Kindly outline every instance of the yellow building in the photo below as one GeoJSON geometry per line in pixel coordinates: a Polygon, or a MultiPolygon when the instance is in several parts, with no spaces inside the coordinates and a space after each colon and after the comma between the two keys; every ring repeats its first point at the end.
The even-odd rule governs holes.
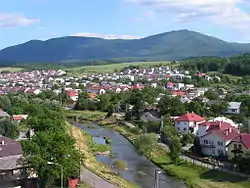
{"type": "Polygon", "coordinates": [[[245,150],[249,150],[250,148],[250,134],[245,133],[241,133],[241,134],[230,142],[227,146],[227,153],[229,157],[230,158],[234,156],[235,154],[240,153],[244,153],[245,150]]]}

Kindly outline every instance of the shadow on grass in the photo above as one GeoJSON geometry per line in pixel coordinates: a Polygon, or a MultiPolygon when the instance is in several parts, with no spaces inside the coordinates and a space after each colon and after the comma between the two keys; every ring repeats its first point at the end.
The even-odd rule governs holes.
{"type": "Polygon", "coordinates": [[[221,172],[214,170],[211,170],[203,172],[200,176],[200,178],[205,179],[211,180],[215,182],[225,182],[236,183],[245,181],[249,181],[250,183],[250,179],[248,178],[246,178],[234,175],[227,173],[221,172]]]}

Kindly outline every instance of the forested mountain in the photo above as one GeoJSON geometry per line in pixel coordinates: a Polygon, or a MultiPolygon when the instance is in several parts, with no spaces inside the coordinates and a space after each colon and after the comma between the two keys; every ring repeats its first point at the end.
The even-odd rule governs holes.
{"type": "Polygon", "coordinates": [[[207,72],[212,71],[216,71],[227,74],[236,75],[241,76],[250,75],[250,53],[247,53],[242,55],[230,57],[231,58],[211,57],[204,57],[193,59],[187,60],[181,63],[180,66],[184,69],[186,70],[197,71],[207,72]]]}
{"type": "Polygon", "coordinates": [[[109,40],[100,38],[82,37],[76,37],[70,36],[66,37],[54,38],[44,41],[34,40],[21,44],[9,47],[6,48],[0,51],[0,60],[13,61],[16,63],[25,62],[45,62],[49,63],[54,62],[60,63],[65,62],[76,62],[81,61],[104,60],[129,61],[178,60],[180,60],[192,57],[209,56],[217,56],[224,57],[242,54],[245,53],[250,52],[250,44],[231,43],[209,36],[194,31],[184,30],[178,30],[154,35],[140,39],[128,40],[123,40],[119,39],[113,40],[109,40]]]}

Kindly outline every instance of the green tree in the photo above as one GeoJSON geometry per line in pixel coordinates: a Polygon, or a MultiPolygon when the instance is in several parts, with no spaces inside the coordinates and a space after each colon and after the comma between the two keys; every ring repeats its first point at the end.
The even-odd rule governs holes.
{"type": "Polygon", "coordinates": [[[4,95],[2,96],[0,96],[0,108],[1,108],[5,111],[9,111],[11,108],[11,102],[8,96],[4,95]]]}
{"type": "Polygon", "coordinates": [[[86,108],[86,107],[88,100],[88,93],[86,92],[82,92],[78,94],[78,99],[76,103],[75,108],[77,110],[85,110],[86,108]]]}
{"type": "Polygon", "coordinates": [[[169,157],[170,155],[170,157],[173,162],[177,162],[178,160],[182,149],[181,144],[179,137],[173,137],[171,140],[170,149],[169,157]]]}
{"type": "Polygon", "coordinates": [[[138,153],[141,154],[147,155],[151,158],[152,157],[151,154],[152,148],[154,148],[157,144],[156,134],[152,133],[148,134],[142,134],[136,137],[134,144],[137,149],[138,153]]]}
{"type": "Polygon", "coordinates": [[[193,144],[195,139],[195,135],[191,133],[184,133],[181,138],[181,142],[183,146],[186,146],[188,144],[193,144]]]}
{"type": "Polygon", "coordinates": [[[8,117],[4,118],[1,118],[0,121],[0,135],[1,135],[14,139],[18,137],[19,135],[19,130],[17,124],[16,124],[8,117]]]}
{"type": "Polygon", "coordinates": [[[216,92],[211,90],[209,90],[205,92],[204,95],[207,99],[212,100],[218,100],[219,98],[219,93],[216,92]]]}
{"type": "Polygon", "coordinates": [[[181,103],[181,102],[178,97],[176,97],[164,96],[164,98],[163,96],[159,102],[158,106],[160,110],[162,115],[169,114],[173,115],[174,116],[180,115],[186,113],[185,105],[181,103]]]}
{"type": "Polygon", "coordinates": [[[61,171],[61,166],[63,168],[64,180],[72,176],[78,175],[80,167],[82,160],[82,156],[75,148],[75,141],[68,135],[62,132],[51,132],[43,131],[41,132],[37,132],[31,139],[23,141],[22,144],[24,158],[23,163],[26,165],[31,166],[34,171],[38,176],[41,180],[42,184],[41,185],[42,188],[50,188],[55,179],[59,178],[61,171]],[[48,162],[51,162],[55,165],[48,165],[48,162]]]}

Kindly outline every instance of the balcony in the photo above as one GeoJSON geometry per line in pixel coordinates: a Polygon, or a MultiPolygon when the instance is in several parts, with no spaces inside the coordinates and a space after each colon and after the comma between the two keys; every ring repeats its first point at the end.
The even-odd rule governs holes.
{"type": "Polygon", "coordinates": [[[208,148],[215,148],[215,145],[213,144],[201,144],[201,147],[208,148]]]}

